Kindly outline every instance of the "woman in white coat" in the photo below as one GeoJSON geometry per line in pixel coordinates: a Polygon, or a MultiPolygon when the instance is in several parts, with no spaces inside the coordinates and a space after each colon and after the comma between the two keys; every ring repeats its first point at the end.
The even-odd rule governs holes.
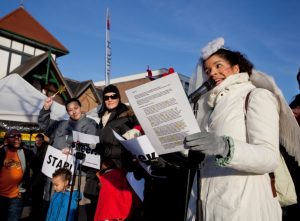
{"type": "MultiPolygon", "coordinates": [[[[281,210],[280,205],[271,186],[271,180],[269,174],[275,170],[279,162],[279,125],[280,105],[275,95],[268,90],[255,87],[249,79],[252,73],[253,66],[241,53],[229,50],[224,48],[224,39],[220,38],[207,45],[202,51],[202,62],[205,79],[211,78],[215,81],[216,85],[213,89],[201,97],[202,107],[206,112],[197,118],[202,132],[189,135],[185,138],[185,147],[189,149],[202,152],[206,156],[201,165],[201,171],[200,175],[201,187],[200,195],[201,203],[201,220],[208,221],[281,221],[281,210]],[[245,97],[251,92],[247,101],[245,97]]],[[[188,220],[195,220],[195,214],[188,214],[188,220]]]]}

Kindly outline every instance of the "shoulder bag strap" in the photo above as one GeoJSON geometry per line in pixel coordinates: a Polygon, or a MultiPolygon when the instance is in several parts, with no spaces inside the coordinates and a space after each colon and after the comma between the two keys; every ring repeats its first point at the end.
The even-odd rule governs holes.
{"type": "MultiPolygon", "coordinates": [[[[276,197],[277,195],[275,185],[275,177],[274,172],[270,172],[272,173],[269,173],[271,184],[271,186],[273,197],[276,197]]],[[[248,106],[250,94],[252,90],[251,91],[250,90],[246,96],[245,101],[245,112],[246,112],[245,116],[245,120],[247,119],[246,117],[248,106]]]]}

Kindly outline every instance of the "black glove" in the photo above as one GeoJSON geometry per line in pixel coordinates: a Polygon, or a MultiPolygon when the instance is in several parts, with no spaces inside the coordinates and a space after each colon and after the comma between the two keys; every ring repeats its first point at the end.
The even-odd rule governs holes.
{"type": "Polygon", "coordinates": [[[150,165],[151,165],[150,169],[152,170],[151,174],[158,176],[170,176],[178,174],[178,172],[182,170],[188,166],[188,162],[187,158],[183,156],[179,153],[175,153],[165,154],[164,155],[154,159],[150,161],[150,165]]]}
{"type": "Polygon", "coordinates": [[[151,174],[155,176],[163,176],[167,175],[170,169],[169,166],[165,160],[160,157],[153,159],[150,161],[150,164],[151,174]]]}
{"type": "Polygon", "coordinates": [[[104,147],[101,143],[97,143],[96,145],[95,152],[99,154],[99,155],[103,155],[104,151],[105,151],[104,147]]]}
{"type": "Polygon", "coordinates": [[[97,143],[96,146],[95,151],[100,154],[102,158],[107,158],[112,159],[110,158],[116,159],[120,159],[121,157],[122,152],[123,154],[122,148],[121,146],[115,145],[106,145],[99,143],[97,143]]]}

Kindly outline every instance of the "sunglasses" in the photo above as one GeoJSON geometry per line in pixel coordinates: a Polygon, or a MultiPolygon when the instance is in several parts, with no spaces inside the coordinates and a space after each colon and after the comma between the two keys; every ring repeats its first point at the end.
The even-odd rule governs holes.
{"type": "Polygon", "coordinates": [[[112,100],[120,98],[119,97],[119,95],[118,94],[114,94],[112,95],[105,95],[104,97],[104,101],[110,100],[109,99],[110,97],[112,100]]]}
{"type": "Polygon", "coordinates": [[[20,138],[21,138],[21,134],[10,134],[12,135],[8,135],[7,138],[17,138],[15,137],[20,138]]]}

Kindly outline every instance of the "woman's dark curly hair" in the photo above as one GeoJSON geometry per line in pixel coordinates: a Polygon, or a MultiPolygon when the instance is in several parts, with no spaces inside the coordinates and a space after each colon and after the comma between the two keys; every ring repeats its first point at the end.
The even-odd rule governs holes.
{"type": "MultiPolygon", "coordinates": [[[[232,65],[230,66],[238,65],[240,70],[240,72],[247,72],[251,77],[253,67],[254,67],[252,63],[246,58],[246,56],[237,51],[233,51],[221,48],[210,56],[217,55],[222,58],[229,62],[232,65]]],[[[205,66],[204,64],[205,60],[203,60],[202,63],[203,63],[203,67],[205,66]]]]}

